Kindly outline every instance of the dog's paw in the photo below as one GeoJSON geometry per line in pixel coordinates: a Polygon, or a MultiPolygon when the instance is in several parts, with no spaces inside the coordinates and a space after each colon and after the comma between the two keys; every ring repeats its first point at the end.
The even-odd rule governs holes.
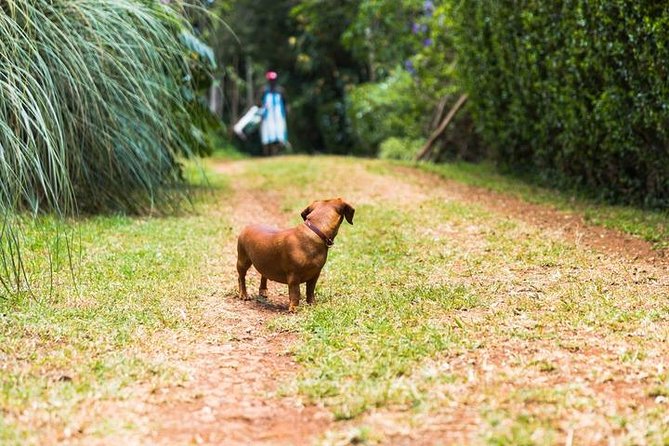
{"type": "Polygon", "coordinates": [[[245,295],[241,295],[240,294],[239,299],[246,301],[254,299],[253,298],[247,294],[243,294],[245,295]]]}
{"type": "Polygon", "coordinates": [[[266,289],[262,289],[260,290],[259,291],[259,297],[264,298],[268,298],[268,290],[266,289]]]}
{"type": "Polygon", "coordinates": [[[288,311],[291,313],[296,313],[297,311],[297,305],[289,304],[288,311]]]}

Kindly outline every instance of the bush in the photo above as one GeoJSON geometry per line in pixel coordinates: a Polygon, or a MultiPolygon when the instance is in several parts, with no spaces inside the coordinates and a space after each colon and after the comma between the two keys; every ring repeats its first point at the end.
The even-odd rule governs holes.
{"type": "Polygon", "coordinates": [[[482,135],[498,160],[510,165],[538,169],[546,177],[598,190],[603,197],[625,201],[639,201],[648,205],[669,206],[669,83],[666,78],[669,71],[669,10],[663,2],[618,0],[575,0],[563,2],[525,1],[520,7],[516,3],[488,0],[478,2],[456,1],[454,11],[454,39],[458,54],[458,74],[470,97],[470,107],[482,135]]]}
{"type": "Polygon", "coordinates": [[[417,153],[425,143],[425,140],[421,138],[417,139],[391,137],[381,143],[379,153],[379,157],[383,159],[407,160],[414,160],[417,153]]]}
{"type": "Polygon", "coordinates": [[[177,29],[184,19],[159,2],[140,2],[129,0],[82,0],[78,1],[19,0],[0,5],[0,64],[3,68],[0,81],[0,163],[0,207],[11,212],[27,208],[33,212],[55,210],[62,213],[109,210],[140,211],[169,200],[180,179],[179,155],[190,151],[183,138],[191,134],[191,123],[182,94],[182,80],[187,73],[182,47],[176,36],[177,29]]]}
{"type": "Polygon", "coordinates": [[[172,203],[182,179],[178,157],[191,153],[187,142],[196,136],[183,94],[190,89],[184,80],[190,75],[182,46],[177,37],[179,30],[189,26],[181,15],[159,1],[105,0],[16,0],[0,4],[0,167],[0,282],[6,287],[21,288],[27,277],[23,267],[21,224],[25,210],[34,215],[48,211],[62,216],[85,212],[119,211],[138,212],[153,209],[159,205],[172,203]]]}
{"type": "Polygon", "coordinates": [[[371,83],[353,87],[350,92],[347,112],[352,128],[357,150],[366,155],[371,155],[375,154],[381,142],[391,137],[415,139],[421,136],[422,122],[429,113],[425,110],[426,104],[416,99],[414,81],[409,74],[399,69],[390,77],[379,83],[371,83]]]}

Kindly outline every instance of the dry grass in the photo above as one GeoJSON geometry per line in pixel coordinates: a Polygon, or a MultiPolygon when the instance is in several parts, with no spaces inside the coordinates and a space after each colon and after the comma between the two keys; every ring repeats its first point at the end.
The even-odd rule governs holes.
{"type": "MultiPolygon", "coordinates": [[[[220,192],[213,198],[229,200],[225,206],[210,200],[198,208],[200,214],[163,219],[104,218],[86,222],[82,231],[86,252],[80,293],[71,290],[49,302],[25,301],[1,319],[4,366],[1,393],[0,439],[9,444],[35,441],[34,429],[50,430],[52,438],[80,430],[103,440],[117,431],[148,430],[145,419],[134,425],[102,422],[104,413],[146,403],[146,388],[172,389],[185,379],[173,365],[187,360],[184,346],[234,346],[249,349],[249,357],[258,357],[253,339],[268,342],[268,334],[231,339],[218,321],[229,321],[229,304],[212,305],[207,293],[230,296],[236,286],[232,265],[221,265],[220,248],[228,255],[234,251],[230,219],[298,224],[300,210],[313,199],[343,196],[357,208],[353,226],[342,226],[317,291],[317,305],[300,307],[299,314],[275,317],[254,313],[258,303],[239,304],[233,308],[268,329],[294,340],[293,352],[302,367],[291,371],[289,361],[282,360],[282,394],[329,409],[339,420],[322,438],[322,444],[647,444],[663,444],[669,440],[669,375],[667,371],[669,324],[669,278],[662,266],[601,254],[564,239],[559,231],[542,230],[520,218],[505,217],[434,182],[398,177],[385,162],[332,158],[284,157],[275,159],[238,161],[222,169],[228,181],[243,183],[243,193],[220,192]],[[243,216],[226,215],[231,202],[243,216]]],[[[216,419],[210,438],[221,438],[221,423],[216,419]]],[[[232,403],[247,401],[242,395],[225,395],[232,403]]],[[[168,391],[161,397],[169,407],[175,407],[168,391]]],[[[193,365],[209,361],[194,352],[193,365]]],[[[195,383],[194,388],[205,389],[209,382],[195,383]]]]}

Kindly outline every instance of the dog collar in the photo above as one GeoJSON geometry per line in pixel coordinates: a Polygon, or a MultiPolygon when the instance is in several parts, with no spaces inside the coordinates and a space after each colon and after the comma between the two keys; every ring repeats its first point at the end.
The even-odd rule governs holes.
{"type": "Polygon", "coordinates": [[[334,240],[330,238],[329,238],[318,228],[312,224],[309,220],[305,220],[305,225],[310,229],[317,235],[322,239],[328,249],[334,245],[334,240]]]}

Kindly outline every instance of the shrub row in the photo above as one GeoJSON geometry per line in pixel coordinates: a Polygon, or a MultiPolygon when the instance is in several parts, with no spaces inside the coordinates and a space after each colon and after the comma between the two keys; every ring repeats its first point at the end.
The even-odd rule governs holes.
{"type": "Polygon", "coordinates": [[[551,2],[528,0],[521,2],[489,0],[475,1],[456,0],[453,9],[455,43],[458,55],[458,74],[463,85],[470,95],[470,107],[480,132],[496,158],[504,164],[531,169],[548,178],[597,190],[604,198],[641,202],[653,206],[669,206],[669,10],[665,3],[652,0],[566,0],[551,2]]]}

